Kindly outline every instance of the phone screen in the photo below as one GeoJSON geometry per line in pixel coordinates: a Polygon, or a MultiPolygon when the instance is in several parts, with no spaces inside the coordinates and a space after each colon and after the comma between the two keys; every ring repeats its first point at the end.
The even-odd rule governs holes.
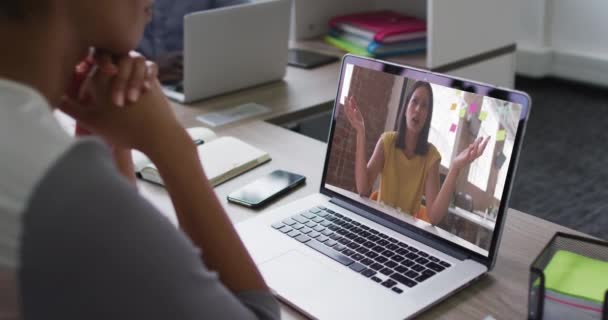
{"type": "Polygon", "coordinates": [[[228,196],[229,201],[234,202],[251,207],[257,207],[263,205],[268,201],[304,182],[305,177],[300,175],[281,170],[277,170],[235,191],[228,196]]]}

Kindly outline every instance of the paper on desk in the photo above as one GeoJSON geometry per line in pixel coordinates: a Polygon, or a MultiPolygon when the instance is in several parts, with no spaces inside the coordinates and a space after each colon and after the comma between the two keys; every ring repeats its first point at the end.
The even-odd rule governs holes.
{"type": "Polygon", "coordinates": [[[263,114],[270,112],[271,108],[255,103],[247,103],[219,111],[208,113],[197,117],[197,120],[211,127],[217,127],[263,114]]]}

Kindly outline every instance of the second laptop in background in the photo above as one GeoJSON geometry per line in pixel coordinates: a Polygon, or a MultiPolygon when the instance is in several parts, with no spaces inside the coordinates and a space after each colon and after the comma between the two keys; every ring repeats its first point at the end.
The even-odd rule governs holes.
{"type": "Polygon", "coordinates": [[[176,85],[163,87],[168,97],[183,104],[265,83],[282,79],[286,71],[291,8],[291,0],[268,0],[188,14],[184,19],[184,68],[183,81],[176,85]]]}

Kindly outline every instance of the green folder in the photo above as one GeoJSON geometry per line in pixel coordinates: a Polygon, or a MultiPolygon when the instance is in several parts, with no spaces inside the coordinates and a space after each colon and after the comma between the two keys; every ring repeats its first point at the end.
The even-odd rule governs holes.
{"type": "Polygon", "coordinates": [[[361,47],[354,44],[348,41],[334,37],[330,36],[326,36],[324,39],[326,42],[342,50],[349,52],[349,53],[367,57],[372,57],[372,54],[369,53],[366,48],[361,47]]]}
{"type": "Polygon", "coordinates": [[[599,303],[603,303],[605,294],[608,289],[608,262],[595,259],[564,250],[558,250],[554,255],[544,271],[545,279],[545,288],[551,290],[564,294],[583,299],[599,303]]]}

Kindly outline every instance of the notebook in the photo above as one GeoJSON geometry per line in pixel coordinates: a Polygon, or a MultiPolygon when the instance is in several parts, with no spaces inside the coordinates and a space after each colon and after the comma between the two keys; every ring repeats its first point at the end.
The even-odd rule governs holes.
{"type": "Polygon", "coordinates": [[[391,11],[377,11],[375,12],[361,13],[336,17],[330,20],[330,27],[335,28],[383,43],[397,42],[414,39],[426,36],[427,25],[425,21],[391,11]]]}
{"type": "MultiPolygon", "coordinates": [[[[211,130],[204,128],[189,128],[188,132],[198,146],[198,153],[206,175],[212,186],[216,186],[258,166],[271,160],[271,158],[269,154],[234,137],[219,137],[211,130]]],[[[158,184],[163,185],[163,182],[157,169],[151,161],[144,155],[137,151],[133,151],[133,158],[136,175],[141,179],[158,184]]]]}

